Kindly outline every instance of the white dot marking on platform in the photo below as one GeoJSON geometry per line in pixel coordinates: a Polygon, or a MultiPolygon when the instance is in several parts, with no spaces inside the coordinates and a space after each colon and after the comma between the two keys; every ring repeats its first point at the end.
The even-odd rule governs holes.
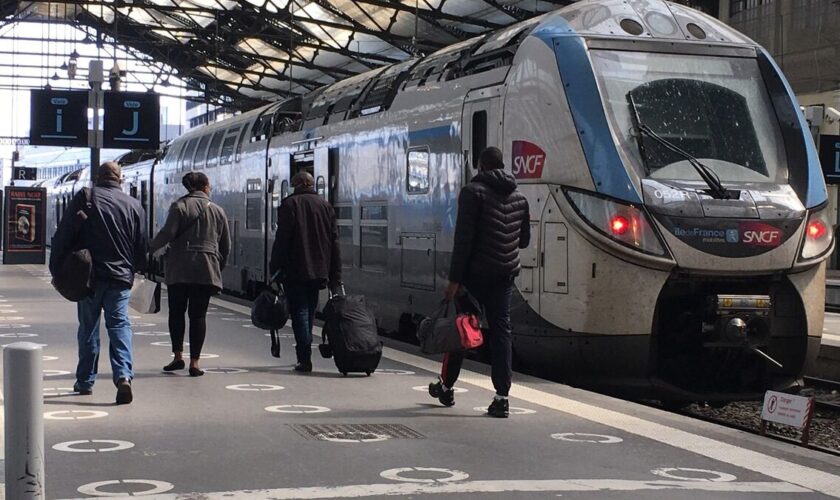
{"type": "Polygon", "coordinates": [[[360,443],[381,442],[390,439],[390,436],[371,432],[351,432],[337,431],[318,434],[316,437],[321,440],[332,442],[345,443],[360,443]]]}
{"type": "Polygon", "coordinates": [[[131,323],[131,326],[134,327],[152,327],[157,325],[154,323],[140,322],[142,323],[131,323]]]}
{"type": "MultiPolygon", "coordinates": [[[[48,344],[40,343],[33,343],[35,347],[39,347],[43,348],[48,346],[48,344]]],[[[15,343],[7,343],[2,345],[3,348],[13,345],[15,343]]]]}
{"type": "Polygon", "coordinates": [[[283,390],[284,386],[265,384],[236,384],[226,386],[226,389],[240,391],[270,391],[283,390]]]}
{"type": "MultiPolygon", "coordinates": [[[[218,374],[232,374],[247,373],[249,370],[239,368],[229,367],[215,367],[211,368],[204,368],[205,373],[218,374]]],[[[202,354],[203,359],[205,355],[202,354]]]]}
{"type": "MultiPolygon", "coordinates": [[[[536,410],[519,407],[510,407],[508,412],[512,415],[524,415],[535,414],[536,410]]],[[[472,410],[482,412],[487,412],[487,407],[474,407],[472,410]]]]}
{"type": "Polygon", "coordinates": [[[26,338],[37,337],[38,335],[39,334],[31,333],[2,333],[1,335],[0,333],[0,338],[26,338]]]}
{"type": "MultiPolygon", "coordinates": [[[[283,338],[290,339],[294,338],[294,335],[290,333],[280,333],[279,335],[278,333],[278,338],[283,338]]],[[[270,333],[266,333],[264,334],[266,337],[270,337],[271,335],[270,333]]]]}
{"type": "Polygon", "coordinates": [[[587,433],[557,433],[551,434],[551,438],[564,441],[573,442],[604,444],[613,444],[622,442],[623,439],[615,436],[587,433]]]}
{"type": "Polygon", "coordinates": [[[43,390],[43,396],[56,396],[75,395],[76,393],[73,388],[65,387],[56,388],[50,387],[45,387],[41,390],[43,390]]]}
{"type": "Polygon", "coordinates": [[[255,328],[254,325],[246,323],[241,325],[244,328],[255,328]]]}
{"type": "MultiPolygon", "coordinates": [[[[153,346],[166,347],[171,347],[171,341],[154,341],[156,342],[152,342],[149,344],[153,346]]],[[[191,344],[188,342],[184,342],[183,344],[184,346],[188,346],[191,344]]]]}
{"type": "Polygon", "coordinates": [[[44,377],[57,376],[66,375],[72,373],[69,371],[61,370],[56,370],[48,369],[42,371],[44,377]]]}
{"type": "Polygon", "coordinates": [[[53,450],[76,453],[90,453],[103,452],[120,451],[132,448],[136,445],[132,442],[119,440],[78,440],[59,443],[52,446],[53,450]],[[76,448],[75,445],[88,444],[105,444],[109,446],[90,448],[76,448]]]}
{"type": "Polygon", "coordinates": [[[44,418],[52,420],[83,420],[101,418],[108,416],[108,413],[104,411],[88,410],[60,410],[58,411],[44,412],[44,418]]]}
{"type": "Polygon", "coordinates": [[[127,479],[123,480],[115,480],[101,481],[87,484],[79,487],[77,491],[82,494],[101,497],[130,495],[131,496],[142,496],[165,493],[175,487],[171,483],[160,481],[136,479],[127,479]],[[101,488],[106,486],[128,484],[151,485],[152,489],[139,492],[108,492],[100,491],[101,488]]]}
{"type": "Polygon", "coordinates": [[[42,357],[42,361],[46,362],[47,361],[54,361],[59,359],[60,358],[56,356],[44,355],[42,357]]]}
{"type": "Polygon", "coordinates": [[[332,410],[326,407],[313,405],[277,405],[265,407],[265,411],[276,413],[293,413],[297,414],[324,413],[329,412],[332,410]]]}
{"type": "Polygon", "coordinates": [[[671,479],[690,481],[721,482],[730,482],[738,479],[734,475],[717,471],[693,468],[661,468],[650,471],[655,475],[671,479]],[[674,473],[677,472],[684,472],[703,475],[709,475],[713,477],[688,477],[674,473]]]}
{"type": "Polygon", "coordinates": [[[414,371],[398,369],[377,369],[375,373],[379,374],[390,375],[414,375],[415,373],[414,371]]]}
{"type": "MultiPolygon", "coordinates": [[[[0,316],[0,320],[5,321],[20,321],[25,320],[25,317],[21,316],[0,316]]],[[[13,311],[3,310],[5,311],[0,311],[0,312],[5,313],[10,313],[15,312],[17,311],[13,311]]]]}
{"type": "Polygon", "coordinates": [[[157,331],[151,331],[149,332],[134,332],[134,335],[145,336],[169,336],[169,332],[157,331]]]}
{"type": "Polygon", "coordinates": [[[1,325],[0,323],[0,328],[9,329],[16,329],[29,328],[32,326],[28,324],[20,324],[2,323],[1,325]]]}
{"type": "Polygon", "coordinates": [[[135,320],[142,319],[142,316],[136,315],[129,315],[128,318],[132,320],[135,320]]]}
{"type": "MultiPolygon", "coordinates": [[[[200,355],[200,359],[213,359],[218,358],[221,356],[217,354],[203,353],[200,355]]],[[[174,353],[171,353],[170,356],[174,358],[174,353]]],[[[187,343],[185,343],[185,345],[190,345],[187,343]]]]}
{"type": "MultiPolygon", "coordinates": [[[[412,387],[413,390],[423,392],[428,392],[428,386],[426,385],[422,385],[420,386],[416,386],[412,387]]],[[[468,392],[468,390],[464,388],[458,387],[457,387],[452,388],[456,394],[459,393],[464,393],[468,392]]]]}
{"type": "Polygon", "coordinates": [[[385,470],[379,474],[383,478],[397,481],[421,483],[442,483],[465,480],[469,478],[469,474],[462,471],[442,468],[418,467],[404,467],[385,470]],[[446,474],[449,476],[437,479],[427,478],[418,478],[406,477],[401,474],[410,473],[410,472],[431,473],[437,473],[446,474]]]}

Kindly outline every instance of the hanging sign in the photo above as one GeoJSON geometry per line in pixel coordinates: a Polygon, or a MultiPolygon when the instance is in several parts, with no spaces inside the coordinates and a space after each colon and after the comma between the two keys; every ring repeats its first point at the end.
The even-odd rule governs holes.
{"type": "Polygon", "coordinates": [[[30,90],[30,145],[77,147],[88,147],[88,91],[30,90]]]}
{"type": "Polygon", "coordinates": [[[158,150],[160,143],[160,112],[159,95],[145,92],[104,92],[104,147],[120,149],[141,149],[158,150]]]}

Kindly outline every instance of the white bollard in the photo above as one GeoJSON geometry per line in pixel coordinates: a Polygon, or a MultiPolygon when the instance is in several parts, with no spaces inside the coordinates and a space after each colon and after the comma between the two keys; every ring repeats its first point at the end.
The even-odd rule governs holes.
{"type": "Polygon", "coordinates": [[[26,342],[18,342],[4,348],[4,385],[3,389],[5,398],[5,480],[6,496],[10,499],[41,500],[45,498],[43,402],[42,375],[42,348],[37,344],[26,342]]]}

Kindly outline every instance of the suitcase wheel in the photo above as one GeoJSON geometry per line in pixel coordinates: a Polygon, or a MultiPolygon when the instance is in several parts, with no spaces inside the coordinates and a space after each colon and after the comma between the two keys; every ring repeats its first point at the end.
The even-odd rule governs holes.
{"type": "Polygon", "coordinates": [[[371,376],[371,372],[369,371],[367,371],[365,372],[367,376],[371,376]]]}
{"type": "Polygon", "coordinates": [[[348,372],[341,372],[344,377],[345,375],[345,378],[348,374],[348,372]]]}

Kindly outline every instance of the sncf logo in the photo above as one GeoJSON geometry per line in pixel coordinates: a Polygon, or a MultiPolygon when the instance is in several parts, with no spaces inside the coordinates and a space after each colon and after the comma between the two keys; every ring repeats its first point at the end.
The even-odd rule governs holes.
{"type": "Polygon", "coordinates": [[[743,243],[758,246],[769,246],[774,247],[780,245],[782,241],[783,234],[781,230],[773,226],[758,222],[747,222],[740,225],[743,243]]]}
{"type": "Polygon", "coordinates": [[[512,148],[512,172],[515,177],[521,179],[536,179],[541,178],[546,156],[544,151],[538,146],[532,143],[525,141],[513,141],[512,148]]]}

